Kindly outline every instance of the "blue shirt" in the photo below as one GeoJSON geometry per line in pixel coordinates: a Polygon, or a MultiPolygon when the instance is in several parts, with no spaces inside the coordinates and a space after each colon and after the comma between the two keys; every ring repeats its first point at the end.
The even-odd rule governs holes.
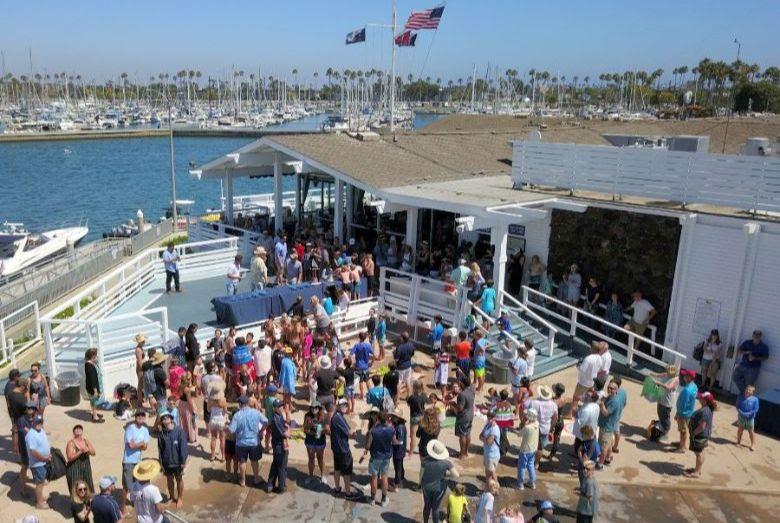
{"type": "Polygon", "coordinates": [[[123,463],[133,464],[141,462],[142,456],[142,449],[132,449],[129,447],[129,443],[139,444],[142,443],[148,444],[150,440],[150,435],[147,426],[142,424],[139,428],[134,422],[125,428],[125,443],[123,459],[123,463]]]}
{"type": "Polygon", "coordinates": [[[349,425],[344,417],[340,412],[336,412],[331,419],[330,425],[331,431],[331,448],[333,452],[338,452],[342,454],[347,454],[350,452],[349,443],[349,433],[350,429],[349,425]]]}
{"type": "Polygon", "coordinates": [[[326,297],[323,302],[323,307],[327,315],[330,316],[333,314],[334,310],[334,306],[331,297],[326,297]]]}
{"type": "Polygon", "coordinates": [[[412,360],[414,353],[414,344],[410,341],[400,344],[395,351],[394,356],[399,371],[403,370],[410,369],[412,365],[412,360]]]}
{"type": "Polygon", "coordinates": [[[677,415],[683,418],[689,418],[693,415],[695,408],[696,396],[698,392],[698,387],[693,381],[681,388],[676,403],[677,415]]]}
{"type": "Polygon", "coordinates": [[[495,308],[496,291],[491,287],[486,287],[483,291],[481,297],[481,307],[484,312],[489,314],[493,312],[495,308]]]}
{"type": "MultiPolygon", "coordinates": [[[[600,445],[595,438],[590,440],[583,440],[582,445],[583,452],[585,455],[585,459],[593,461],[597,461],[601,454],[601,449],[600,445]]],[[[582,466],[582,464],[579,465],[582,466]]]]}
{"type": "Polygon", "coordinates": [[[271,424],[271,439],[273,447],[283,447],[284,442],[285,438],[286,424],[284,417],[280,414],[274,413],[273,418],[271,424]]]}
{"type": "Polygon", "coordinates": [[[395,434],[395,428],[384,424],[373,427],[371,432],[372,440],[371,442],[370,453],[372,459],[390,459],[393,455],[392,441],[395,434]]]}
{"type": "Polygon", "coordinates": [[[397,459],[402,459],[406,456],[407,438],[407,430],[405,424],[400,424],[395,427],[395,436],[398,443],[393,445],[393,457],[397,459]]]}
{"type": "Polygon", "coordinates": [[[747,420],[755,419],[759,409],[759,399],[755,396],[746,397],[743,395],[738,398],[737,407],[738,412],[741,417],[747,420]]]}
{"type": "Polygon", "coordinates": [[[432,333],[431,332],[432,340],[435,342],[441,341],[443,336],[444,330],[444,326],[440,323],[438,323],[433,326],[432,333]]]}
{"type": "Polygon", "coordinates": [[[528,372],[528,365],[527,361],[523,358],[518,356],[511,364],[512,368],[518,372],[512,374],[512,385],[515,387],[521,387],[522,378],[526,376],[528,372]]]}
{"type": "Polygon", "coordinates": [[[602,430],[608,432],[616,432],[619,421],[619,417],[621,410],[619,407],[620,401],[617,396],[609,396],[604,399],[604,405],[607,411],[606,415],[600,410],[598,421],[598,427],[602,430]]]}
{"type": "Polygon", "coordinates": [[[617,417],[618,423],[622,417],[622,413],[624,409],[627,404],[627,394],[625,390],[619,387],[615,396],[617,400],[617,417]]]}
{"type": "Polygon", "coordinates": [[[236,435],[236,445],[243,447],[252,447],[258,445],[259,441],[259,432],[263,426],[268,423],[267,418],[256,409],[249,407],[244,407],[235,413],[229,426],[229,430],[236,435]]]}
{"type": "Polygon", "coordinates": [[[247,364],[253,359],[248,346],[246,345],[238,345],[234,347],[232,359],[233,365],[242,365],[247,364]]]}
{"type": "Polygon", "coordinates": [[[30,468],[45,467],[47,462],[39,460],[34,457],[32,452],[33,450],[43,456],[48,456],[51,452],[51,448],[47,437],[45,431],[42,430],[30,429],[25,436],[25,442],[27,449],[30,468]]]}
{"type": "Polygon", "coordinates": [[[382,385],[377,385],[379,386],[371,387],[369,390],[366,397],[366,402],[371,405],[382,409],[383,400],[385,395],[389,395],[387,388],[382,385]]]}
{"type": "Polygon", "coordinates": [[[352,350],[352,354],[355,360],[355,368],[359,371],[364,371],[369,369],[372,355],[372,350],[370,345],[364,341],[355,345],[352,350]]]}
{"type": "Polygon", "coordinates": [[[740,351],[747,351],[743,355],[740,364],[741,366],[749,368],[760,368],[763,360],[749,360],[747,356],[751,355],[754,357],[768,357],[768,346],[763,341],[757,344],[754,343],[752,339],[743,342],[740,346],[740,351]]]}
{"type": "Polygon", "coordinates": [[[376,336],[378,339],[383,340],[386,336],[386,322],[383,318],[382,320],[380,320],[378,324],[375,332],[376,336]]]}
{"type": "Polygon", "coordinates": [[[115,523],[122,520],[121,512],[117,501],[110,495],[97,494],[93,497],[90,505],[94,523],[115,523]]]}
{"type": "Polygon", "coordinates": [[[282,260],[286,259],[288,250],[287,249],[287,244],[280,241],[280,242],[276,243],[274,250],[276,259],[280,259],[282,260]]]}
{"type": "Polygon", "coordinates": [[[487,438],[492,435],[494,439],[492,443],[483,443],[483,454],[486,459],[496,460],[500,458],[500,450],[499,446],[500,436],[500,429],[496,423],[493,423],[484,427],[480,435],[487,438]]]}

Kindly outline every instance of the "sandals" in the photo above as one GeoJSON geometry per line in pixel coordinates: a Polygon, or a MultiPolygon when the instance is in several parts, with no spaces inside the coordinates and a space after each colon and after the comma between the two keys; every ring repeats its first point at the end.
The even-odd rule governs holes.
{"type": "Polygon", "coordinates": [[[92,423],[97,423],[97,424],[106,422],[104,421],[106,420],[102,417],[96,417],[98,418],[93,418],[91,419],[92,423]]]}

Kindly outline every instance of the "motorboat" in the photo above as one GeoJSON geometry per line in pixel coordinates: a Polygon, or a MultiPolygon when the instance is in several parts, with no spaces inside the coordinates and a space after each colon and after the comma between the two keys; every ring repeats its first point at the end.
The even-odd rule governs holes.
{"type": "Polygon", "coordinates": [[[8,276],[62,251],[70,245],[74,245],[87,235],[89,229],[85,226],[81,226],[56,229],[39,233],[34,233],[26,230],[23,224],[17,223],[5,222],[0,230],[0,276],[8,276]]]}

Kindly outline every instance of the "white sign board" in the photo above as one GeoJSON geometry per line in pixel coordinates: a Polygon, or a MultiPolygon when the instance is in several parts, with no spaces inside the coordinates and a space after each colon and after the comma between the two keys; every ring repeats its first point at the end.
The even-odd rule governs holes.
{"type": "Polygon", "coordinates": [[[703,298],[697,298],[696,306],[693,321],[692,330],[697,333],[703,336],[709,335],[710,331],[718,328],[721,309],[721,303],[720,301],[703,298]]]}

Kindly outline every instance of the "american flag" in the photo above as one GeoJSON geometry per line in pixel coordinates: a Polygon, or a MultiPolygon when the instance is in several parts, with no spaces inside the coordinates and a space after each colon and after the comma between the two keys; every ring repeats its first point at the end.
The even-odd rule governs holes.
{"type": "Polygon", "coordinates": [[[444,11],[444,5],[442,5],[434,8],[416,12],[412,12],[404,27],[406,29],[416,30],[425,29],[437,29],[444,11]]]}

